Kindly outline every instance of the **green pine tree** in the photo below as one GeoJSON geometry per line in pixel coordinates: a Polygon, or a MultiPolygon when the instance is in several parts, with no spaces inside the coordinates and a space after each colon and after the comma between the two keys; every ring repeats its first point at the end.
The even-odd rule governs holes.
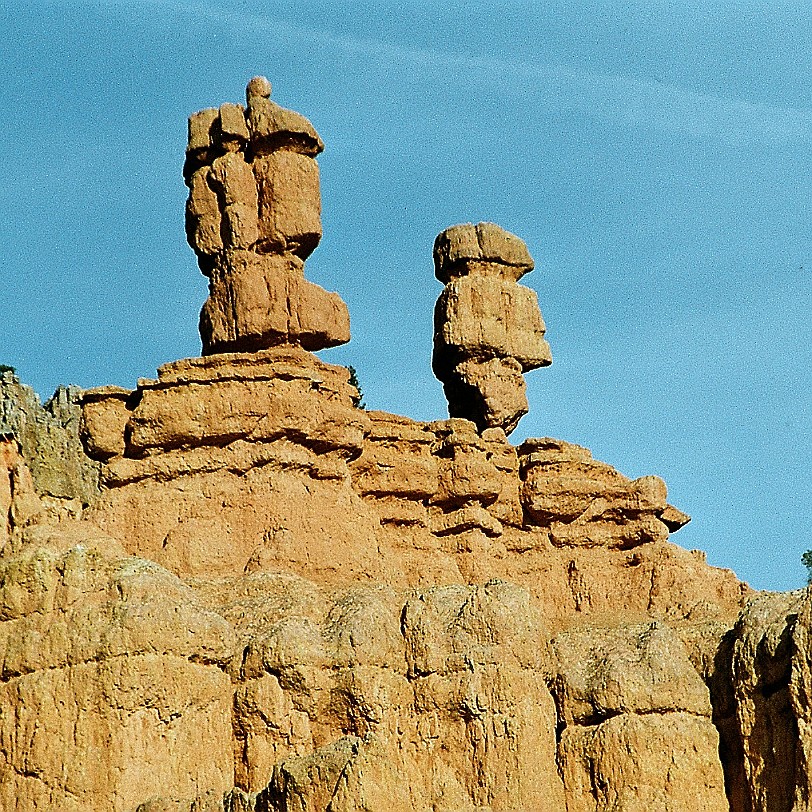
{"type": "Polygon", "coordinates": [[[349,379],[350,385],[356,388],[358,394],[352,397],[353,406],[360,409],[365,409],[366,405],[363,399],[363,392],[359,382],[356,370],[352,365],[348,365],[347,368],[350,374],[349,379]]]}
{"type": "Polygon", "coordinates": [[[812,585],[812,550],[808,550],[804,552],[801,558],[802,563],[807,569],[807,583],[812,585]]]}

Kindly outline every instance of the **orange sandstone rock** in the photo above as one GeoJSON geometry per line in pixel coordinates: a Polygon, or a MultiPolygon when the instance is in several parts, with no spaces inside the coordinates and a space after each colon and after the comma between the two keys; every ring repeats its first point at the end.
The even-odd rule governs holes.
{"type": "Polygon", "coordinates": [[[693,666],[681,641],[666,625],[653,623],[615,628],[582,628],[559,634],[552,640],[558,669],[553,689],[559,716],[559,761],[567,794],[567,810],[592,811],[616,809],[644,812],[651,809],[695,809],[710,812],[727,808],[719,750],[719,736],[711,720],[712,711],[709,691],[693,666]]]}
{"type": "Polygon", "coordinates": [[[253,351],[288,343],[314,350],[346,343],[349,339],[349,316],[343,300],[304,279],[304,261],[318,244],[322,234],[319,174],[315,157],[324,147],[311,124],[303,117],[270,101],[270,83],[258,76],[247,85],[247,107],[230,104],[197,113],[190,117],[185,175],[189,189],[186,216],[187,237],[198,256],[202,272],[209,278],[209,297],[201,311],[200,326],[204,355],[237,351],[253,351]]]}
{"type": "Polygon", "coordinates": [[[436,277],[446,285],[435,306],[433,370],[444,386],[451,416],[472,420],[480,428],[499,427],[509,434],[528,409],[522,372],[551,364],[550,348],[543,337],[546,329],[539,310],[535,292],[515,283],[534,267],[523,241],[491,223],[455,225],[441,233],[435,241],[434,256],[436,277]]]}
{"type": "Polygon", "coordinates": [[[9,372],[0,375],[0,808],[19,811],[108,809],[144,812],[338,812],[435,810],[439,812],[611,812],[643,810],[799,811],[810,807],[811,604],[808,592],[753,596],[745,583],[668,539],[691,518],[668,503],[665,483],[654,475],[631,480],[578,445],[543,437],[512,446],[506,437],[527,409],[523,372],[551,362],[535,293],[516,284],[534,265],[523,241],[492,224],[454,226],[437,237],[436,275],[445,286],[436,309],[434,368],[446,388],[451,418],[427,422],[356,408],[347,368],[327,364],[308,352],[349,340],[349,317],[341,299],[304,280],[304,262],[321,237],[318,173],[319,136],[306,119],[271,102],[269,82],[258,77],[247,84],[247,106],[228,104],[193,115],[189,121],[187,232],[211,291],[200,317],[205,356],[168,363],[134,388],[63,389],[45,406],[9,372]]]}
{"type": "Polygon", "coordinates": [[[221,667],[233,653],[234,633],[225,621],[201,608],[194,594],[176,578],[150,562],[125,557],[109,558],[90,547],[80,544],[63,553],[34,545],[0,561],[0,709],[0,808],[11,810],[131,810],[144,800],[159,795],[194,798],[202,787],[222,796],[233,785],[229,679],[221,667]]]}
{"type": "Polygon", "coordinates": [[[556,811],[564,807],[564,789],[555,767],[555,709],[546,683],[552,667],[544,624],[527,591],[496,581],[480,587],[449,586],[402,595],[390,588],[361,586],[329,593],[299,579],[259,573],[242,580],[192,582],[211,606],[236,626],[244,651],[230,669],[235,683],[236,784],[261,808],[298,809],[359,809],[374,798],[378,808],[409,810],[431,808],[474,811],[486,804],[494,809],[556,811]]]}
{"type": "Polygon", "coordinates": [[[666,485],[659,477],[647,476],[631,481],[610,466],[593,460],[588,449],[548,438],[526,440],[518,449],[523,482],[522,489],[522,503],[529,522],[549,529],[551,541],[558,546],[589,546],[606,545],[627,548],[650,542],[666,542],[670,528],[677,529],[690,519],[668,505],[666,485]]]}
{"type": "Polygon", "coordinates": [[[527,587],[555,624],[569,623],[568,618],[709,618],[735,615],[742,599],[742,587],[732,574],[708,567],[702,559],[667,542],[670,525],[659,518],[668,510],[664,483],[652,476],[633,482],[605,464],[594,461],[586,449],[551,440],[529,441],[516,450],[498,427],[479,433],[473,423],[459,418],[423,423],[389,414],[354,409],[346,368],[327,365],[298,347],[281,347],[256,353],[210,356],[164,365],[155,381],[141,381],[133,394],[91,392],[86,399],[85,435],[88,449],[119,448],[101,467],[102,492],[86,516],[120,541],[130,553],[150,558],[182,576],[225,575],[273,570],[299,575],[326,585],[345,585],[359,580],[385,582],[396,588],[486,581],[496,576],[527,587]]]}

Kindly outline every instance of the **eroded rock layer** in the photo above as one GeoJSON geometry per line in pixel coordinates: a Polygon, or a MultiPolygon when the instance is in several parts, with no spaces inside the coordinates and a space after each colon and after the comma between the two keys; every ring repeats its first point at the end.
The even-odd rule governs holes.
{"type": "Polygon", "coordinates": [[[480,433],[472,422],[457,418],[429,423],[355,408],[347,369],[326,364],[299,347],[282,347],[255,353],[211,356],[164,365],[155,380],[143,380],[132,393],[104,388],[83,393],[83,434],[89,454],[101,461],[101,494],[84,516],[125,545],[128,552],[154,560],[181,576],[229,575],[273,568],[341,587],[356,580],[384,582],[399,588],[450,583],[474,583],[499,577],[527,587],[557,624],[576,614],[646,617],[726,616],[738,609],[743,592],[733,574],[705,566],[703,557],[668,543],[669,534],[689,519],[667,503],[665,484],[657,476],[630,480],[609,466],[594,460],[586,449],[551,439],[531,440],[515,448],[497,427],[480,433]]]}
{"type": "MultiPolygon", "coordinates": [[[[544,438],[512,446],[499,427],[483,430],[463,418],[426,422],[354,408],[348,370],[324,363],[300,347],[284,346],[253,353],[217,355],[167,364],[132,391],[106,387],[81,393],[79,426],[88,464],[100,465],[100,491],[77,516],[46,510],[13,432],[3,444],[5,537],[0,555],[0,657],[7,710],[0,719],[0,765],[7,809],[64,809],[427,810],[661,809],[722,808],[725,775],[748,775],[746,733],[770,708],[732,693],[731,670],[756,661],[741,654],[719,660],[748,590],[731,575],[667,540],[688,518],[667,503],[665,484],[654,476],[631,481],[578,446],[544,438]],[[71,715],[48,716],[60,703],[73,703],[71,715]],[[740,755],[724,764],[718,756],[721,745],[740,755]]],[[[800,787],[803,761],[791,778],[800,787]]]]}
{"type": "Polygon", "coordinates": [[[134,388],[63,389],[45,407],[8,372],[0,380],[0,811],[5,812],[555,812],[802,812],[810,809],[812,597],[809,592],[755,595],[732,574],[669,541],[690,518],[668,502],[666,484],[654,475],[631,480],[580,446],[545,437],[510,444],[506,436],[527,408],[522,372],[550,362],[535,294],[516,283],[533,265],[522,241],[491,224],[455,227],[441,234],[435,246],[436,275],[447,286],[439,302],[434,363],[449,396],[451,419],[424,422],[358,407],[348,368],[327,364],[307,351],[348,340],[348,322],[342,301],[304,280],[303,263],[320,238],[316,132],[305,118],[272,104],[268,82],[249,82],[247,106],[227,105],[192,116],[186,166],[189,237],[211,286],[201,321],[205,356],[167,364],[134,388]]]}

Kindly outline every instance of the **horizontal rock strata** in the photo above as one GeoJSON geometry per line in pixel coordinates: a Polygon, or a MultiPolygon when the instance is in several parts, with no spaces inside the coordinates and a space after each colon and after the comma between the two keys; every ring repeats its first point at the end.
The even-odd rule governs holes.
{"type": "Polygon", "coordinates": [[[16,812],[373,812],[806,812],[810,807],[812,598],[809,591],[763,595],[669,540],[690,518],[668,502],[666,484],[655,475],[630,479],[577,445],[543,437],[512,445],[506,437],[527,410],[523,373],[551,362],[536,295],[517,283],[534,265],[522,240],[492,224],[454,226],[438,236],[434,252],[436,276],[446,286],[436,308],[434,366],[449,399],[449,419],[423,422],[361,407],[349,369],[325,363],[309,352],[349,340],[349,320],[344,302],[304,279],[304,262],[321,237],[318,165],[322,142],[308,120],[271,102],[268,81],[257,77],[248,84],[246,106],[227,104],[191,116],[185,170],[189,191],[186,230],[210,289],[201,317],[204,356],[167,364],[132,388],[61,389],[45,406],[9,372],[0,374],[0,809],[16,812]]]}
{"type": "Polygon", "coordinates": [[[83,427],[88,453],[101,460],[102,493],[86,516],[123,543],[130,553],[150,558],[180,575],[230,574],[277,568],[327,584],[343,585],[358,579],[384,581],[398,587],[483,581],[497,576],[526,586],[560,620],[573,614],[674,617],[727,615],[739,606],[743,589],[732,575],[706,566],[702,557],[669,544],[667,536],[689,518],[667,504],[665,485],[655,476],[632,481],[605,464],[592,460],[587,449],[544,438],[513,447],[498,427],[479,433],[472,422],[457,418],[429,423],[355,408],[347,368],[328,365],[298,347],[281,347],[256,353],[212,356],[164,365],[155,380],[143,380],[132,393],[105,388],[83,394],[83,427]]]}
{"type": "Polygon", "coordinates": [[[577,446],[543,437],[512,447],[499,427],[481,431],[463,418],[426,422],[354,408],[348,369],[324,363],[299,347],[283,346],[256,353],[216,355],[167,364],[132,391],[106,387],[82,393],[77,431],[100,472],[100,490],[80,519],[46,510],[13,432],[3,443],[0,504],[7,518],[0,558],[0,624],[6,712],[0,720],[0,770],[6,806],[14,809],[243,810],[361,809],[361,799],[393,809],[615,810],[688,808],[748,810],[801,809],[808,792],[804,719],[808,718],[805,597],[758,597],[735,622],[748,590],[732,576],[666,540],[688,518],[668,504],[665,486],[656,476],[630,480],[577,446]],[[69,702],[75,710],[51,719],[48,708],[69,702]],[[107,746],[117,747],[117,761],[99,756],[107,746]]]}

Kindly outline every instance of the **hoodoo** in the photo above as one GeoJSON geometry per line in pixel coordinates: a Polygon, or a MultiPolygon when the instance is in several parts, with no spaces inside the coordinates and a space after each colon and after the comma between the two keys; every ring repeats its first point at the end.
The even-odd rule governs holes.
{"type": "Polygon", "coordinates": [[[512,445],[506,437],[528,408],[523,373],[551,362],[535,294],[517,282],[534,265],[522,240],[490,223],[454,226],[436,238],[435,273],[445,286],[435,310],[434,368],[448,395],[450,418],[427,421],[356,408],[347,368],[326,363],[311,352],[350,340],[347,310],[340,298],[304,280],[304,263],[321,237],[317,133],[306,119],[271,102],[269,82],[257,77],[248,84],[246,107],[228,103],[193,115],[189,124],[187,232],[210,290],[201,315],[202,356],[168,363],[132,388],[62,389],[45,405],[8,370],[0,374],[0,812],[658,812],[803,812],[812,804],[812,595],[755,594],[730,571],[709,567],[702,552],[685,550],[669,540],[690,518],[668,503],[666,484],[656,475],[630,479],[579,445],[544,437],[512,445]]]}
{"type": "Polygon", "coordinates": [[[438,235],[434,247],[435,275],[445,286],[435,308],[433,370],[444,385],[450,416],[472,420],[480,429],[497,427],[509,434],[528,410],[523,372],[551,364],[550,347],[544,339],[545,327],[534,291],[516,283],[523,275],[533,270],[534,263],[523,241],[492,223],[455,225],[438,235]]]}
{"type": "Polygon", "coordinates": [[[189,118],[189,136],[184,173],[190,191],[187,206],[187,237],[198,258],[201,270],[209,279],[209,297],[201,311],[200,326],[204,354],[260,349],[294,343],[312,351],[345,343],[350,340],[348,311],[341,298],[304,279],[304,263],[322,237],[319,173],[316,157],[324,149],[320,137],[307,119],[270,101],[271,85],[264,77],[256,77],[249,82],[246,92],[247,106],[227,104],[197,112],[189,118]]]}

